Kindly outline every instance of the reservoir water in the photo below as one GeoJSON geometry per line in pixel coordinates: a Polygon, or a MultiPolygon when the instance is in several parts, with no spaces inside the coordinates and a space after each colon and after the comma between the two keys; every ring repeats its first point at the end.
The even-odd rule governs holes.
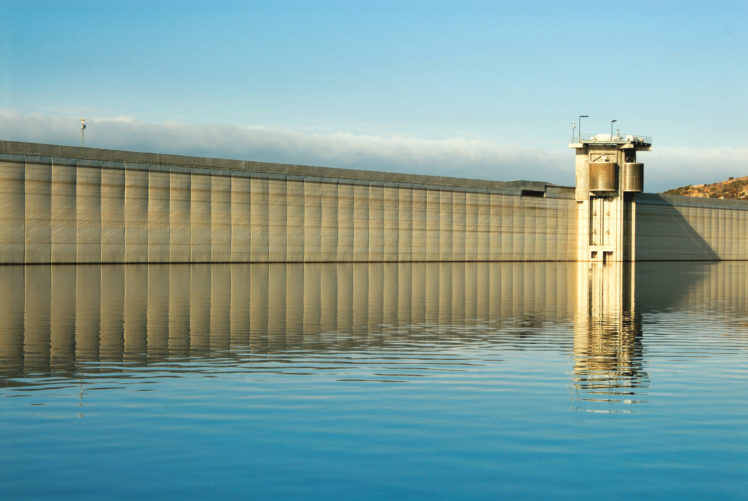
{"type": "Polygon", "coordinates": [[[14,266],[0,267],[0,498],[264,498],[268,499],[565,498],[583,499],[700,498],[744,499],[748,490],[748,262],[720,263],[644,263],[600,266],[572,263],[486,263],[14,266]]]}

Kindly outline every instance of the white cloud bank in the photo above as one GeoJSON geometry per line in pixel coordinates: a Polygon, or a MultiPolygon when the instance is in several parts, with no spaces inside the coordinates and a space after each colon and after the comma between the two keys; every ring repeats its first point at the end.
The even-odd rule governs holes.
{"type": "MultiPolygon", "coordinates": [[[[315,134],[258,126],[200,125],[170,122],[149,123],[126,117],[92,118],[87,120],[86,145],[94,147],[324,166],[498,180],[530,179],[565,185],[574,184],[573,153],[565,148],[554,151],[502,145],[459,137],[438,140],[360,135],[347,133],[315,134]]],[[[640,154],[640,160],[645,162],[646,191],[658,191],[683,185],[716,181],[732,176],[748,175],[748,148],[697,149],[693,148],[658,148],[655,143],[655,152],[640,154]]],[[[70,145],[78,145],[80,140],[80,126],[78,117],[43,114],[25,114],[8,110],[0,110],[0,139],[70,145]]]]}

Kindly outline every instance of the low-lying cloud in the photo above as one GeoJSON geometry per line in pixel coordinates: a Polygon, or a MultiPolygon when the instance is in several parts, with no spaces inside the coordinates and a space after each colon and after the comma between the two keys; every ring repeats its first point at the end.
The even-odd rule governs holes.
{"type": "MultiPolygon", "coordinates": [[[[461,137],[436,140],[351,134],[343,132],[316,134],[263,126],[201,125],[171,122],[149,123],[126,117],[87,119],[86,145],[94,147],[322,166],[498,180],[531,179],[566,185],[574,185],[574,166],[572,152],[564,148],[557,151],[498,144],[461,137]]],[[[645,162],[646,191],[657,191],[682,185],[716,181],[729,177],[748,174],[748,148],[697,149],[693,148],[658,148],[654,152],[641,154],[640,159],[645,162]]],[[[80,126],[78,117],[43,114],[25,114],[8,110],[0,110],[0,139],[70,145],[80,144],[80,126]]]]}

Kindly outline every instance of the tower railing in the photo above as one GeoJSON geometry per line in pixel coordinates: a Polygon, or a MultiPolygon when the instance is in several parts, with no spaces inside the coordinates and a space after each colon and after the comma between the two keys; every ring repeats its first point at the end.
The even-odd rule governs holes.
{"type": "Polygon", "coordinates": [[[628,143],[630,142],[644,144],[652,144],[652,139],[650,136],[646,136],[634,134],[623,134],[610,136],[610,134],[595,134],[593,135],[583,135],[577,139],[577,142],[603,143],[613,143],[617,144],[622,143],[628,143]]]}

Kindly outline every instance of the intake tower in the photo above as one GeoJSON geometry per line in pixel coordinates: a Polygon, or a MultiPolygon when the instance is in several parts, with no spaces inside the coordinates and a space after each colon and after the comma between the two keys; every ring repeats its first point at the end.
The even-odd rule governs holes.
{"type": "Polygon", "coordinates": [[[643,164],[637,162],[636,155],[637,151],[651,151],[651,138],[631,135],[624,136],[618,135],[598,134],[590,137],[580,137],[569,145],[576,153],[576,175],[575,198],[577,203],[578,231],[577,252],[579,261],[634,261],[636,244],[636,194],[643,192],[643,164]]]}

